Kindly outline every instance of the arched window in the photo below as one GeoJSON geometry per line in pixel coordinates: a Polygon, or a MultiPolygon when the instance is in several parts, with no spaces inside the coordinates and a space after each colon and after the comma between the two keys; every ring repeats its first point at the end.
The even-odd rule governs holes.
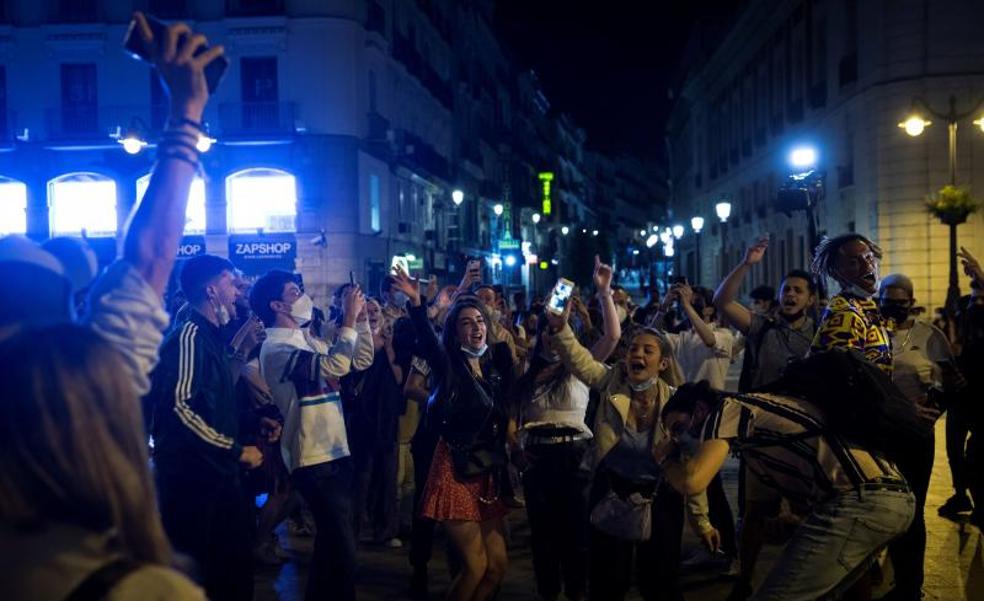
{"type": "MultiPolygon", "coordinates": [[[[188,235],[205,233],[206,229],[205,188],[205,181],[200,177],[196,177],[192,182],[186,209],[186,218],[184,234],[188,235]]],[[[147,174],[136,181],[136,196],[138,200],[142,199],[149,185],[151,175],[147,174]]]]}
{"type": "Polygon", "coordinates": [[[0,236],[11,234],[25,234],[27,230],[27,197],[26,186],[23,182],[0,176],[0,236]]]}
{"type": "Polygon", "coordinates": [[[229,233],[252,233],[261,230],[265,232],[296,232],[296,181],[294,176],[284,171],[264,168],[247,169],[231,175],[226,179],[227,215],[227,224],[229,233]]]}
{"type": "Polygon", "coordinates": [[[77,236],[83,233],[90,237],[114,237],[117,232],[117,194],[115,181],[105,176],[94,173],[80,172],[61,176],[50,181],[48,185],[51,236],[77,236]]]}

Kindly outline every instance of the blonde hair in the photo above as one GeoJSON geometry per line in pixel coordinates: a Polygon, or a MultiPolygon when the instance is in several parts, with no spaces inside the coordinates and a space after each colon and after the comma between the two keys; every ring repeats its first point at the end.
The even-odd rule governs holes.
{"type": "Polygon", "coordinates": [[[98,532],[112,531],[121,553],[137,561],[170,564],[171,551],[159,517],[149,468],[140,402],[115,349],[88,328],[67,324],[20,332],[0,345],[0,381],[5,389],[0,402],[0,521],[16,528],[42,527],[47,523],[70,523],[98,532]]]}
{"type": "Polygon", "coordinates": [[[659,378],[671,386],[679,386],[685,382],[682,371],[675,357],[672,346],[663,331],[647,326],[636,326],[628,332],[630,342],[639,336],[646,335],[652,336],[658,340],[661,355],[661,359],[666,361],[667,367],[659,373],[659,378]]]}

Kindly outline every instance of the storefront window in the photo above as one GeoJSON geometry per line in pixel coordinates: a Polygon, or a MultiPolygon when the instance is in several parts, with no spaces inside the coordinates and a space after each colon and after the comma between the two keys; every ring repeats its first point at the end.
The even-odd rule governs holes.
{"type": "Polygon", "coordinates": [[[89,237],[114,237],[117,232],[117,194],[115,181],[105,176],[94,173],[72,173],[50,180],[48,188],[51,236],[78,236],[84,234],[89,237]]]}
{"type": "Polygon", "coordinates": [[[297,198],[295,177],[287,172],[273,169],[259,168],[237,172],[226,179],[227,213],[228,229],[230,233],[277,232],[296,232],[296,214],[297,198]]]}
{"type": "MultiPolygon", "coordinates": [[[[204,234],[206,230],[205,185],[203,178],[196,177],[191,185],[186,211],[185,235],[204,234]]],[[[142,199],[149,185],[150,176],[149,174],[138,179],[136,185],[137,200],[142,199]]]]}
{"type": "Polygon", "coordinates": [[[22,182],[0,176],[0,236],[11,234],[25,234],[27,230],[27,221],[26,217],[27,205],[27,198],[26,185],[22,182]]]}

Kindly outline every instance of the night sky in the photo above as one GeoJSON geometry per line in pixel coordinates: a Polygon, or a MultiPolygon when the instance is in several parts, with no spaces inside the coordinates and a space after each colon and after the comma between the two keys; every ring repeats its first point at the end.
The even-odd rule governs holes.
{"type": "Polygon", "coordinates": [[[589,147],[608,153],[628,153],[646,157],[662,157],[664,125],[672,104],[667,95],[668,88],[678,84],[681,74],[679,64],[692,27],[698,22],[722,25],[730,22],[740,0],[496,0],[496,24],[502,40],[514,51],[521,63],[537,72],[553,109],[570,114],[580,126],[587,130],[589,147]]]}

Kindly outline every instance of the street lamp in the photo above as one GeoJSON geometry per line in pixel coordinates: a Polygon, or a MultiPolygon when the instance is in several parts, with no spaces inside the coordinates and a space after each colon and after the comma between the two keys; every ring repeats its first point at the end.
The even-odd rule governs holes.
{"type": "Polygon", "coordinates": [[[451,194],[452,201],[456,207],[461,205],[464,200],[464,192],[459,189],[454,189],[451,194]]]}
{"type": "Polygon", "coordinates": [[[659,236],[656,234],[651,234],[647,239],[645,243],[647,248],[651,248],[655,246],[659,241],[659,236]]]}
{"type": "Polygon", "coordinates": [[[503,215],[504,209],[503,205],[500,203],[496,203],[493,207],[493,211],[496,216],[499,217],[503,215]]]}
{"type": "Polygon", "coordinates": [[[563,226],[561,229],[561,231],[562,235],[567,236],[569,233],[570,232],[570,228],[567,226],[563,226]]]}
{"type": "Polygon", "coordinates": [[[597,236],[599,232],[598,230],[592,230],[592,236],[597,236]]]}
{"type": "Polygon", "coordinates": [[[685,229],[683,225],[677,224],[672,227],[672,233],[675,239],[679,240],[685,234],[685,229]]]}
{"type": "Polygon", "coordinates": [[[728,261],[727,252],[727,221],[731,214],[732,206],[730,202],[723,200],[715,204],[715,212],[721,223],[721,278],[723,279],[727,272],[728,261]]]}
{"type": "MultiPolygon", "coordinates": [[[[949,184],[956,187],[956,158],[958,122],[978,113],[984,103],[984,99],[980,100],[973,108],[965,112],[958,113],[956,107],[956,95],[949,96],[949,107],[946,113],[934,110],[923,98],[913,98],[911,115],[898,125],[910,136],[917,137],[932,123],[922,118],[917,107],[921,106],[930,115],[947,123],[948,127],[949,184]]],[[[949,257],[949,282],[946,301],[946,308],[951,318],[955,316],[960,297],[959,280],[957,268],[957,222],[946,223],[949,229],[950,252],[949,257]]],[[[984,131],[984,117],[980,117],[972,123],[984,131]]]]}
{"type": "Polygon", "coordinates": [[[125,137],[120,139],[119,142],[126,153],[133,155],[138,154],[147,144],[147,142],[143,140],[135,134],[130,134],[125,137]]]}
{"type": "Polygon", "coordinates": [[[647,233],[647,230],[644,229],[639,232],[640,237],[645,237],[647,233]]]}
{"type": "Polygon", "coordinates": [[[541,215],[538,213],[534,212],[531,217],[533,224],[538,224],[541,220],[541,215]]]}
{"type": "Polygon", "coordinates": [[[696,238],[695,242],[696,252],[696,273],[694,274],[696,282],[701,282],[701,276],[702,267],[701,256],[701,235],[704,224],[704,218],[700,216],[695,216],[691,218],[691,226],[696,238]]]}

